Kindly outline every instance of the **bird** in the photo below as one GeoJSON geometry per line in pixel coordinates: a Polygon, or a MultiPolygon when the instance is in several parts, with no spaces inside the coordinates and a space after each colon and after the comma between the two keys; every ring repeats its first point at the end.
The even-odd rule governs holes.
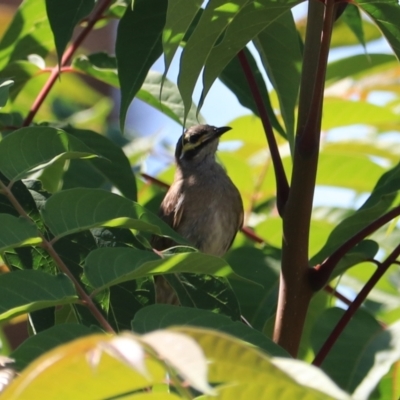
{"type": "MultiPolygon", "coordinates": [[[[179,139],[176,145],[175,154],[176,170],[173,182],[166,194],[160,206],[159,216],[189,243],[200,251],[215,256],[223,256],[231,246],[236,234],[242,228],[244,215],[242,198],[239,191],[215,157],[220,137],[233,128],[227,126],[219,127],[203,124],[189,127],[179,139]]],[[[158,276],[156,280],[156,293],[157,303],[177,304],[176,297],[173,301],[174,293],[163,294],[164,289],[172,290],[162,277],[158,276]]],[[[157,250],[164,250],[177,244],[170,239],[159,236],[153,236],[151,243],[153,248],[157,250]]]]}

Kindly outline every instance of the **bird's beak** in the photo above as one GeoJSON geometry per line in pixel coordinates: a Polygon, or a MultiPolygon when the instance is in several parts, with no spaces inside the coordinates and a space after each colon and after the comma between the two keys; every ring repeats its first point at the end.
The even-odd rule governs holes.
{"type": "Polygon", "coordinates": [[[215,136],[219,137],[221,136],[228,131],[232,129],[231,127],[225,126],[227,127],[223,127],[217,128],[215,130],[215,136]]]}

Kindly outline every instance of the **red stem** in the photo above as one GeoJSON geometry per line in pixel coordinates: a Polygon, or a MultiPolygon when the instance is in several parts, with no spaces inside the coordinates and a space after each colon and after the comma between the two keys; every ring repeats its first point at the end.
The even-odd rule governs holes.
{"type": "Polygon", "coordinates": [[[289,185],[283,166],[276,140],[273,131],[263,100],[253,73],[244,51],[240,51],[237,56],[241,65],[247,80],[250,90],[251,91],[259,113],[263,125],[267,140],[271,157],[274,167],[277,189],[277,208],[281,217],[283,215],[283,211],[289,194],[289,185]]]}
{"type": "Polygon", "coordinates": [[[28,114],[24,121],[23,126],[28,126],[31,124],[39,109],[54,85],[60,73],[60,70],[69,63],[73,55],[92,29],[97,21],[101,18],[104,11],[108,8],[111,3],[111,0],[102,0],[101,2],[93,14],[89,17],[87,25],[80,33],[67,49],[64,53],[59,66],[58,65],[52,68],[50,76],[36,98],[28,114]]]}
{"type": "Polygon", "coordinates": [[[335,343],[355,313],[360,307],[367,297],[370,292],[388,269],[396,260],[396,259],[400,254],[400,243],[376,270],[369,280],[362,289],[337,324],[319,351],[313,362],[313,365],[320,366],[335,343]]]}

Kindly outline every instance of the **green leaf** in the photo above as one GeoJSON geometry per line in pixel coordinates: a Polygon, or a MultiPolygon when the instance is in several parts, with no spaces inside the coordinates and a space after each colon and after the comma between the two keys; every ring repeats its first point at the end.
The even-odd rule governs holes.
{"type": "Polygon", "coordinates": [[[96,334],[82,337],[48,351],[25,368],[20,375],[2,394],[2,400],[20,399],[106,399],[127,397],[133,392],[140,392],[155,384],[160,384],[165,380],[166,368],[164,364],[158,361],[154,355],[145,356],[142,346],[135,337],[127,334],[123,336],[113,336],[102,334],[96,334]],[[66,384],[60,384],[60,376],[66,384]]]}
{"type": "Polygon", "coordinates": [[[281,257],[280,252],[270,247],[267,247],[261,250],[250,246],[242,246],[228,252],[225,257],[236,273],[248,279],[249,282],[230,280],[232,286],[239,302],[242,314],[254,329],[262,330],[267,319],[274,313],[276,308],[279,277],[280,259],[281,257]],[[251,260],[252,268],[248,268],[247,260],[251,260]],[[258,282],[260,286],[254,284],[249,281],[258,282]]]}
{"type": "Polygon", "coordinates": [[[95,4],[95,0],[68,0],[67,2],[63,0],[46,0],[46,9],[49,21],[54,37],[58,58],[58,62],[60,66],[63,54],[67,44],[71,39],[75,26],[85,17],[91,12],[95,4]]]}
{"type": "Polygon", "coordinates": [[[66,304],[76,302],[78,298],[76,294],[75,289],[71,281],[64,275],[53,276],[44,272],[36,270],[23,270],[0,275],[0,321],[4,321],[19,315],[53,306],[66,304]]]}
{"type": "Polygon", "coordinates": [[[365,73],[369,73],[372,68],[387,64],[388,63],[397,63],[396,58],[390,54],[368,54],[368,56],[364,54],[359,54],[352,56],[343,58],[335,61],[328,64],[326,79],[328,85],[332,84],[337,81],[348,77],[356,77],[365,73]]]}
{"type": "Polygon", "coordinates": [[[178,48],[184,37],[187,30],[194,19],[196,14],[199,10],[203,2],[202,0],[168,0],[168,6],[165,26],[164,28],[162,38],[162,42],[163,46],[165,67],[164,76],[165,78],[173,58],[178,48]]]}
{"type": "MultiPolygon", "coordinates": [[[[378,350],[373,343],[374,339],[378,340],[383,348],[389,350],[389,342],[386,341],[382,342],[382,338],[385,337],[384,330],[377,320],[364,310],[360,309],[356,313],[338,338],[330,352],[320,367],[342,388],[351,394],[374,364],[374,357],[378,350]]],[[[320,348],[345,311],[337,308],[332,308],[325,311],[316,323],[311,337],[313,349],[317,353],[320,348]]]]}
{"type": "Polygon", "coordinates": [[[0,43],[0,71],[13,61],[26,59],[29,54],[36,54],[42,57],[46,56],[50,50],[54,48],[54,42],[52,33],[49,24],[45,8],[45,1],[29,0],[25,0],[20,6],[15,14],[13,19],[2,39],[0,43]]]}
{"type": "Polygon", "coordinates": [[[361,0],[356,4],[369,15],[379,28],[389,43],[397,57],[400,58],[400,27],[398,22],[400,19],[400,6],[397,0],[385,0],[381,1],[365,0],[361,0]]]}
{"type": "Polygon", "coordinates": [[[16,360],[15,367],[18,371],[20,371],[42,354],[54,348],[59,345],[69,342],[77,338],[92,334],[93,334],[96,329],[77,324],[61,324],[32,336],[25,341],[15,350],[11,353],[11,357],[16,360]]]}
{"type": "Polygon", "coordinates": [[[93,287],[100,289],[123,282],[130,280],[159,274],[188,272],[214,275],[223,277],[234,276],[234,272],[224,259],[213,256],[195,252],[191,253],[183,253],[171,256],[167,256],[163,259],[154,253],[149,251],[145,251],[129,248],[100,248],[91,252],[86,259],[84,270],[87,278],[93,287]]]}
{"type": "MultiPolygon", "coordinates": [[[[370,364],[370,357],[371,353],[374,354],[374,361],[373,365],[354,392],[354,398],[369,398],[370,394],[379,383],[386,373],[389,372],[391,367],[396,365],[400,360],[400,322],[398,321],[386,329],[378,335],[370,342],[363,358],[359,360],[360,365],[370,364]]],[[[393,384],[397,378],[393,375],[393,384]]]]}
{"type": "Polygon", "coordinates": [[[381,125],[391,123],[396,123],[398,116],[391,110],[387,107],[378,106],[364,101],[352,101],[335,98],[326,98],[324,102],[324,117],[322,121],[322,129],[327,130],[338,127],[359,124],[370,125],[375,127],[381,125]]]}
{"type": "MultiPolygon", "coordinates": [[[[184,109],[180,95],[176,84],[167,79],[163,79],[163,75],[155,71],[149,71],[140,90],[137,92],[136,97],[146,103],[163,113],[181,125],[183,125],[184,117],[184,109]],[[163,90],[160,92],[161,85],[163,82],[163,90]]],[[[80,56],[73,60],[73,67],[115,87],[119,87],[116,57],[112,57],[105,53],[96,53],[88,56],[80,56]]],[[[193,107],[188,116],[187,122],[191,125],[196,125],[201,118],[196,118],[196,108],[193,103],[193,107]]]]}
{"type": "MultiPolygon", "coordinates": [[[[240,63],[237,57],[234,57],[225,68],[222,72],[219,78],[233,93],[237,98],[241,105],[251,110],[255,115],[259,117],[259,112],[251,92],[240,63]]],[[[259,90],[262,95],[263,101],[273,128],[284,137],[286,137],[286,133],[280,124],[273,110],[270,100],[268,91],[263,77],[251,52],[245,47],[242,51],[244,52],[247,60],[253,73],[255,79],[259,90]]],[[[190,118],[190,113],[188,118],[190,118]]]]}
{"type": "Polygon", "coordinates": [[[158,329],[164,329],[171,326],[180,325],[185,325],[203,327],[226,333],[248,342],[262,349],[271,355],[283,357],[289,357],[287,352],[260,332],[247,326],[241,322],[233,321],[226,316],[208,311],[186,307],[179,307],[168,305],[153,305],[139,310],[136,314],[132,322],[132,330],[141,334],[158,329]]]}
{"type": "Polygon", "coordinates": [[[212,383],[219,384],[216,388],[219,398],[226,399],[279,399],[283,397],[289,399],[325,400],[332,399],[349,400],[348,396],[335,385],[326,375],[321,373],[318,369],[303,362],[284,358],[270,358],[258,349],[224,333],[204,329],[187,327],[178,327],[171,330],[186,334],[194,338],[201,346],[207,358],[212,361],[209,365],[208,380],[212,383]]]}
{"type": "Polygon", "coordinates": [[[46,224],[57,238],[77,232],[89,229],[97,226],[122,227],[139,230],[170,237],[178,243],[187,242],[182,238],[171,228],[155,215],[138,204],[120,196],[101,189],[95,189],[77,188],[62,191],[55,194],[48,200],[41,212],[46,224]]]}
{"type": "Polygon", "coordinates": [[[372,240],[364,240],[359,243],[344,256],[339,262],[336,266],[330,278],[331,280],[336,277],[340,275],[353,266],[369,260],[373,259],[379,250],[379,244],[372,240]]]}
{"type": "MultiPolygon", "coordinates": [[[[185,117],[191,108],[193,91],[199,75],[204,65],[211,50],[219,37],[225,29],[230,21],[234,16],[249,0],[238,0],[234,3],[223,0],[210,0],[207,4],[205,9],[198,23],[186,44],[181,56],[180,69],[178,80],[178,85],[185,108],[185,117]]],[[[226,64],[222,66],[221,73],[226,64]]]]}
{"type": "MultiPolygon", "coordinates": [[[[239,9],[240,2],[238,2],[236,12],[231,15],[227,12],[226,14],[231,20],[227,26],[221,41],[211,49],[206,61],[203,76],[203,89],[202,98],[204,99],[216,78],[217,78],[232,58],[250,41],[276,20],[301,1],[297,0],[291,0],[281,3],[270,0],[259,0],[257,1],[248,1],[243,7],[239,9]]],[[[289,30],[290,25],[285,23],[284,31],[286,35],[293,32],[293,28],[289,30]]],[[[298,38],[296,33],[295,45],[291,44],[290,47],[293,50],[298,43],[298,38]]],[[[194,34],[193,34],[186,46],[187,48],[194,34]]],[[[297,58],[297,54],[295,53],[292,60],[297,58]]],[[[181,67],[184,68],[183,57],[181,67]]],[[[289,123],[287,129],[291,128],[289,123]]],[[[227,10],[228,5],[224,6],[227,10]]],[[[291,120],[294,121],[293,115],[291,120]]],[[[294,112],[291,109],[290,113],[294,112]]]]}
{"type": "Polygon", "coordinates": [[[311,260],[312,265],[321,262],[340,246],[343,243],[370,223],[385,213],[389,209],[397,195],[397,192],[400,188],[400,164],[384,174],[380,179],[369,197],[361,207],[353,214],[339,223],[331,233],[325,245],[311,260]]]}
{"type": "Polygon", "coordinates": [[[60,159],[85,158],[90,158],[96,156],[84,143],[60,129],[49,127],[29,127],[20,129],[5,137],[0,143],[0,171],[10,180],[15,181],[24,177],[33,172],[41,169],[60,159]]]}
{"type": "Polygon", "coordinates": [[[363,24],[360,12],[358,8],[354,5],[347,2],[345,11],[341,17],[343,20],[349,27],[356,37],[357,39],[364,48],[366,52],[366,46],[363,28],[363,24]]]}
{"type": "Polygon", "coordinates": [[[12,248],[24,246],[29,246],[41,243],[41,239],[38,235],[37,227],[32,223],[22,217],[18,218],[8,214],[0,214],[0,252],[12,248]]]}
{"type": "Polygon", "coordinates": [[[4,107],[6,104],[8,99],[9,93],[9,89],[14,83],[14,81],[10,79],[0,79],[0,108],[4,107]]]}
{"type": "Polygon", "coordinates": [[[105,176],[112,184],[116,186],[123,195],[131,200],[137,200],[137,194],[136,181],[128,159],[122,149],[107,138],[95,132],[88,130],[75,129],[71,127],[65,128],[66,132],[75,137],[81,141],[96,154],[97,154],[105,158],[94,158],[87,161],[89,163],[101,174],[105,176]]]}
{"type": "Polygon", "coordinates": [[[120,122],[121,130],[123,131],[127,112],[131,102],[141,87],[150,68],[162,53],[162,33],[165,23],[168,0],[135,0],[134,9],[128,7],[123,17],[120,21],[118,28],[116,43],[116,54],[118,65],[118,73],[121,90],[120,122]]]}
{"type": "Polygon", "coordinates": [[[278,18],[258,35],[253,41],[260,55],[267,74],[277,93],[280,106],[280,111],[286,126],[286,132],[292,147],[294,146],[295,112],[299,91],[300,79],[300,68],[302,56],[299,44],[299,37],[291,11],[289,10],[278,18]]]}
{"type": "Polygon", "coordinates": [[[39,72],[40,68],[36,65],[28,61],[14,61],[9,64],[0,72],[0,76],[5,78],[12,77],[14,84],[10,89],[10,99],[14,101],[27,82],[39,72]]]}

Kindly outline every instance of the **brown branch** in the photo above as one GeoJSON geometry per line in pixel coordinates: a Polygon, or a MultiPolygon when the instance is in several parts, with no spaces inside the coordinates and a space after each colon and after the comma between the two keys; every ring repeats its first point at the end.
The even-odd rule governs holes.
{"type": "Polygon", "coordinates": [[[318,164],[320,132],[325,75],[334,18],[335,5],[334,0],[325,0],[324,4],[314,1],[308,3],[309,7],[301,83],[298,123],[297,128],[293,162],[293,170],[289,196],[284,212],[283,223],[282,263],[277,311],[276,315],[273,340],[295,357],[297,355],[309,304],[313,294],[308,278],[309,264],[309,253],[308,255],[311,216],[318,164]]]}
{"type": "MultiPolygon", "coordinates": [[[[68,276],[68,277],[73,283],[80,299],[105,330],[110,333],[115,333],[114,329],[111,326],[94,303],[92,299],[85,291],[66,265],[55,250],[50,242],[38,231],[38,235],[42,241],[42,246],[52,258],[61,272],[68,276]]],[[[34,224],[34,222],[28,215],[12,192],[10,187],[6,186],[0,179],[0,186],[3,193],[21,216],[34,224]]]]}
{"type": "Polygon", "coordinates": [[[277,208],[280,215],[282,216],[283,212],[289,193],[289,184],[285,173],[277,144],[269,118],[268,114],[264,105],[263,99],[251,68],[244,51],[240,51],[237,56],[239,60],[248,83],[261,119],[266,136],[272,161],[273,162],[277,188],[277,208]]]}
{"type": "Polygon", "coordinates": [[[80,33],[64,53],[59,66],[58,65],[53,68],[47,81],[36,98],[28,114],[24,121],[23,126],[29,126],[32,122],[41,106],[60,75],[60,70],[67,65],[78,48],[93,28],[95,24],[102,16],[104,12],[109,6],[111,4],[111,0],[102,0],[93,14],[89,16],[87,25],[80,33]]]}
{"type": "Polygon", "coordinates": [[[345,312],[319,351],[313,362],[313,365],[320,366],[349,322],[356,312],[360,307],[379,280],[393,263],[395,263],[397,258],[400,254],[400,245],[398,245],[374,273],[345,312]]]}

